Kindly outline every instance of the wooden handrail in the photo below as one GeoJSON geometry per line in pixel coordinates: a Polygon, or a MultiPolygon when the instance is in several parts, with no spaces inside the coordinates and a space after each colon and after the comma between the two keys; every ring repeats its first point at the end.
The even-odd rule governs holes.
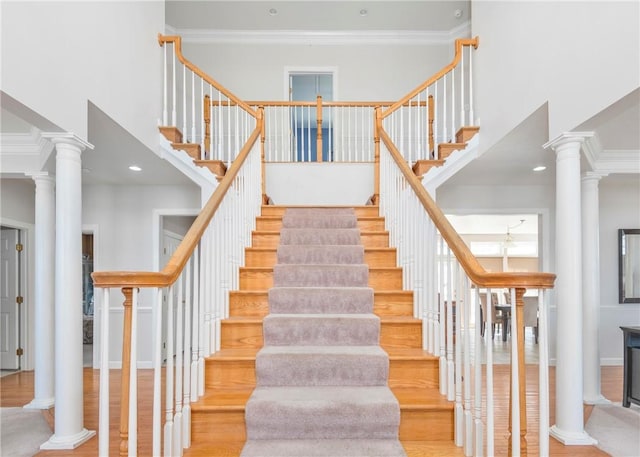
{"type": "Polygon", "coordinates": [[[240,99],[218,82],[212,78],[195,65],[186,59],[182,53],[181,48],[181,37],[176,35],[166,35],[158,34],[158,39],[160,46],[164,46],[164,44],[170,42],[174,43],[174,51],[180,62],[182,63],[201,78],[216,88],[219,92],[224,94],[228,99],[232,100],[255,118],[258,119],[258,113],[249,105],[240,99]]]}
{"type": "Polygon", "coordinates": [[[209,224],[227,191],[231,186],[242,165],[262,132],[263,115],[260,108],[257,114],[257,125],[250,136],[247,142],[240,152],[204,207],[195,220],[182,241],[161,272],[126,271],[101,271],[92,273],[95,287],[105,288],[116,287],[167,287],[176,281],[209,224]]]}
{"type": "Polygon", "coordinates": [[[377,119],[378,135],[387,147],[394,160],[418,198],[472,282],[481,287],[492,288],[537,288],[541,289],[554,288],[555,274],[539,272],[487,272],[478,261],[455,230],[446,217],[435,203],[419,180],[411,170],[389,136],[382,127],[380,115],[377,119]]]}
{"type": "Polygon", "coordinates": [[[429,86],[456,67],[462,57],[462,50],[463,46],[473,46],[477,49],[479,42],[478,36],[472,39],[456,39],[455,44],[455,54],[452,62],[421,84],[415,89],[409,93],[404,97],[389,107],[385,112],[381,113],[381,119],[384,119],[417,95],[419,93],[425,90],[429,86]]]}
{"type": "MultiPolygon", "coordinates": [[[[370,107],[374,108],[377,106],[391,106],[396,102],[386,101],[322,101],[322,107],[370,107]]],[[[246,101],[247,105],[254,106],[273,107],[277,106],[294,107],[312,107],[317,106],[317,101],[246,101]]],[[[234,106],[234,104],[227,101],[218,102],[217,100],[211,100],[211,106],[234,106]]],[[[422,101],[420,102],[412,101],[405,103],[405,105],[426,107],[428,102],[422,101]]]]}

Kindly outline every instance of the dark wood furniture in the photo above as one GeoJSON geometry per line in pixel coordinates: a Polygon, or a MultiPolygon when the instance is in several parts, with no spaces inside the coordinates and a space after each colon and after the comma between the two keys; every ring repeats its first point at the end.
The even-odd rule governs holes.
{"type": "Polygon", "coordinates": [[[623,393],[622,406],[629,407],[631,402],[640,406],[640,327],[621,327],[623,334],[624,365],[623,384],[623,393]]]}

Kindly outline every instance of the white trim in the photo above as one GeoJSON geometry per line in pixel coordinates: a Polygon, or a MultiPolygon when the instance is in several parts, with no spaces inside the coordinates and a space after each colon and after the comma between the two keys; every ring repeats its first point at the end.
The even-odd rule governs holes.
{"type": "Polygon", "coordinates": [[[35,312],[33,299],[35,292],[33,288],[35,283],[35,269],[31,266],[35,264],[35,254],[31,247],[35,245],[35,225],[7,218],[0,217],[0,226],[17,229],[22,232],[21,242],[23,245],[23,256],[21,266],[21,290],[23,294],[23,301],[21,325],[22,345],[24,351],[24,355],[20,367],[22,371],[34,370],[34,362],[33,351],[35,350],[33,342],[34,320],[35,312]]]}
{"type": "Polygon", "coordinates": [[[175,28],[165,23],[165,33],[173,35],[181,35],[183,43],[214,44],[212,43],[235,44],[277,44],[300,45],[444,45],[453,43],[457,38],[469,37],[471,33],[471,21],[467,21],[448,31],[394,30],[375,30],[371,31],[341,30],[312,31],[308,30],[222,30],[175,28]]]}
{"type": "Polygon", "coordinates": [[[609,357],[605,358],[601,358],[600,361],[600,365],[603,366],[623,366],[623,358],[621,357],[609,357]]]}
{"type": "Polygon", "coordinates": [[[153,271],[160,271],[160,258],[161,242],[160,235],[161,217],[166,216],[196,216],[202,211],[198,208],[178,208],[174,209],[154,209],[152,212],[152,246],[154,246],[153,253],[153,264],[152,262],[153,271]]]}
{"type": "Polygon", "coordinates": [[[594,133],[593,135],[585,140],[582,146],[582,150],[590,168],[594,172],[604,176],[619,173],[625,174],[632,173],[640,173],[640,150],[604,150],[598,134],[594,133]]]}

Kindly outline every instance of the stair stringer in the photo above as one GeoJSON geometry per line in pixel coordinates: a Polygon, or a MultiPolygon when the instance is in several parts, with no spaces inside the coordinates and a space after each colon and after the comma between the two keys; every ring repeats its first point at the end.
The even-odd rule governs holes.
{"type": "Polygon", "coordinates": [[[443,184],[450,178],[463,168],[474,160],[479,157],[479,133],[477,133],[466,143],[466,147],[460,150],[456,150],[449,155],[442,166],[438,167],[433,167],[424,174],[422,181],[426,189],[433,195],[436,189],[443,184]]]}
{"type": "Polygon", "coordinates": [[[210,195],[218,184],[217,176],[205,167],[200,167],[195,165],[192,158],[183,150],[177,150],[173,148],[170,141],[165,138],[162,134],[159,134],[159,146],[156,152],[159,157],[167,161],[205,191],[210,195]]]}

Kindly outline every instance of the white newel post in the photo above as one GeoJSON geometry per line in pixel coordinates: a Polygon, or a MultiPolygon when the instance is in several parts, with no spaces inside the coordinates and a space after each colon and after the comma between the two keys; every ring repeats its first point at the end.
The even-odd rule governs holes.
{"type": "Polygon", "coordinates": [[[51,140],[56,146],[56,176],[55,311],[54,359],[55,363],[55,422],[54,435],[40,449],[72,449],[80,445],[95,435],[95,431],[87,431],[83,425],[83,358],[82,288],[81,205],[81,154],[84,149],[94,147],[72,133],[53,133],[43,135],[51,140]]]}
{"type": "Polygon", "coordinates": [[[32,174],[35,185],[35,310],[34,323],[35,327],[34,338],[35,342],[34,355],[34,399],[24,408],[33,409],[50,409],[54,404],[54,287],[55,253],[55,179],[46,173],[32,174]]]}
{"type": "Polygon", "coordinates": [[[597,443],[584,430],[583,403],[583,385],[582,272],[582,248],[580,164],[580,150],[585,138],[592,134],[570,132],[563,134],[543,146],[550,147],[556,152],[556,259],[557,277],[556,286],[557,308],[556,389],[556,424],[550,428],[550,435],[566,445],[585,445],[597,443]]]}
{"type": "Polygon", "coordinates": [[[600,271],[599,244],[599,182],[603,175],[598,173],[588,172],[582,178],[582,230],[583,238],[582,242],[583,262],[583,343],[584,402],[588,404],[609,403],[601,394],[601,387],[599,341],[600,271]]]}

